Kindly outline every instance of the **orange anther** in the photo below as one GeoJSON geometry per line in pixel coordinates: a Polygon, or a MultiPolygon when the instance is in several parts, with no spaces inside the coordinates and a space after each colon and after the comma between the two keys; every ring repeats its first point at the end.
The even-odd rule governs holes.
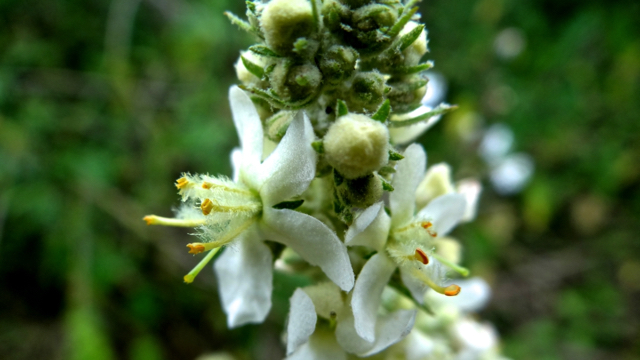
{"type": "Polygon", "coordinates": [[[175,184],[178,189],[181,189],[186,188],[189,183],[189,180],[185,177],[180,177],[176,182],[176,184],[175,184]]]}
{"type": "Polygon", "coordinates": [[[426,253],[422,250],[418,248],[417,248],[414,255],[416,259],[417,260],[421,262],[422,264],[426,265],[429,263],[429,259],[426,253]]]}
{"type": "Polygon", "coordinates": [[[210,189],[213,185],[212,183],[207,182],[203,182],[202,187],[202,188],[206,189],[210,189]]]}
{"type": "Polygon", "coordinates": [[[155,217],[151,215],[146,215],[148,216],[143,217],[143,219],[146,223],[148,225],[152,225],[154,223],[154,219],[155,217]]]}
{"type": "Polygon", "coordinates": [[[424,229],[427,229],[433,226],[433,224],[429,221],[425,221],[427,222],[422,222],[421,225],[424,229]]]}
{"type": "Polygon", "coordinates": [[[208,215],[211,211],[213,208],[213,203],[209,200],[211,199],[205,199],[201,204],[201,208],[202,212],[204,215],[208,215]]]}
{"type": "Polygon", "coordinates": [[[449,286],[444,290],[444,295],[449,296],[455,296],[459,294],[461,290],[461,288],[457,285],[454,284],[449,286]]]}
{"type": "Polygon", "coordinates": [[[201,253],[205,251],[205,246],[199,243],[195,243],[193,244],[187,244],[186,246],[190,249],[189,252],[191,254],[197,254],[201,253]]]}

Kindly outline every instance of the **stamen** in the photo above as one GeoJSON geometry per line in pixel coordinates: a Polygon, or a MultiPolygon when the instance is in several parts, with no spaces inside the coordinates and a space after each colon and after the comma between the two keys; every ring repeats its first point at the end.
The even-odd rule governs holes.
{"type": "Polygon", "coordinates": [[[167,218],[154,215],[147,215],[142,219],[149,225],[161,225],[165,226],[186,227],[194,227],[205,224],[205,219],[183,219],[167,218]]]}
{"type": "Polygon", "coordinates": [[[433,226],[433,224],[429,221],[424,221],[426,222],[422,222],[421,225],[424,229],[427,229],[433,226]]]}
{"type": "Polygon", "coordinates": [[[458,285],[452,284],[444,289],[444,295],[449,296],[455,296],[459,294],[461,290],[461,289],[458,285]]]}
{"type": "Polygon", "coordinates": [[[206,189],[210,189],[213,185],[212,183],[207,182],[203,182],[202,187],[202,188],[206,189]]]}
{"type": "Polygon", "coordinates": [[[206,199],[201,203],[201,207],[200,205],[203,214],[205,215],[209,215],[212,210],[214,206],[210,199],[206,199]]]}
{"type": "Polygon", "coordinates": [[[457,272],[463,276],[466,277],[469,275],[470,271],[466,268],[458,265],[444,258],[436,253],[431,254],[439,261],[453,270],[457,272]]]}
{"type": "Polygon", "coordinates": [[[185,177],[180,177],[176,182],[176,184],[175,184],[178,189],[182,189],[186,188],[189,184],[189,180],[185,177]]]}
{"type": "Polygon", "coordinates": [[[418,248],[416,248],[414,256],[416,260],[420,261],[422,264],[426,265],[429,263],[429,259],[427,255],[422,249],[418,248]]]}
{"type": "Polygon", "coordinates": [[[222,247],[218,247],[213,249],[212,249],[188,274],[184,276],[184,279],[185,283],[189,284],[193,282],[195,278],[199,273],[215,255],[221,248],[222,247]]]}
{"type": "Polygon", "coordinates": [[[205,251],[205,246],[201,243],[194,243],[192,244],[187,244],[186,246],[190,249],[189,252],[191,254],[197,254],[201,253],[205,251]]]}

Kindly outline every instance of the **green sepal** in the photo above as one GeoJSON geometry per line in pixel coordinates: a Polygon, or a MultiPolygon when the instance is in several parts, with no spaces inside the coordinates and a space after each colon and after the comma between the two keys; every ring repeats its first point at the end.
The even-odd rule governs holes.
{"type": "Polygon", "coordinates": [[[241,56],[242,63],[249,72],[259,78],[262,79],[264,75],[264,69],[260,66],[248,60],[243,56],[241,56]]]}
{"type": "Polygon", "coordinates": [[[279,58],[282,57],[274,51],[268,47],[263,45],[254,45],[249,47],[249,50],[259,55],[270,57],[274,57],[279,58]]]}
{"type": "Polygon", "coordinates": [[[322,140],[319,140],[312,142],[312,144],[311,144],[313,148],[317,153],[322,154],[324,153],[324,145],[322,140]]]}
{"type": "Polygon", "coordinates": [[[432,68],[433,68],[433,63],[432,61],[428,61],[428,62],[421,64],[413,66],[399,66],[390,68],[390,72],[394,74],[405,75],[417,73],[428,70],[432,68]]]}
{"type": "Polygon", "coordinates": [[[315,98],[316,94],[312,94],[305,98],[301,100],[293,102],[288,102],[273,94],[271,90],[264,90],[256,87],[243,85],[241,83],[238,87],[246,91],[250,92],[254,95],[266,101],[271,105],[276,108],[281,109],[294,110],[298,110],[303,108],[309,104],[315,98]]]}
{"type": "Polygon", "coordinates": [[[392,161],[398,161],[404,159],[404,156],[394,150],[389,150],[389,160],[392,161]]]}
{"type": "Polygon", "coordinates": [[[394,167],[390,166],[384,166],[377,171],[380,175],[384,176],[395,173],[396,171],[394,167]]]}
{"type": "Polygon", "coordinates": [[[394,191],[394,187],[388,182],[384,179],[382,177],[378,176],[380,180],[382,183],[383,191],[391,192],[394,191]]]}
{"type": "Polygon", "coordinates": [[[410,21],[414,14],[418,11],[418,7],[413,7],[407,12],[402,15],[397,21],[389,30],[387,33],[388,36],[392,38],[399,34],[406,24],[410,21]]]}
{"type": "Polygon", "coordinates": [[[338,101],[337,99],[337,113],[338,117],[342,116],[347,115],[349,111],[347,106],[345,102],[344,101],[339,99],[338,101]]]}
{"type": "Polygon", "coordinates": [[[261,33],[254,27],[253,26],[236,15],[228,11],[224,12],[224,14],[229,19],[231,23],[237,26],[241,29],[262,39],[263,37],[261,33]]]}
{"type": "Polygon", "coordinates": [[[391,121],[388,123],[388,127],[391,128],[401,127],[413,125],[420,122],[430,119],[431,117],[447,113],[458,108],[456,105],[440,104],[439,106],[432,110],[423,114],[410,119],[397,121],[391,121]]]}
{"type": "Polygon", "coordinates": [[[253,1],[249,0],[245,1],[248,10],[255,14],[256,12],[256,7],[253,1]]]}
{"type": "Polygon", "coordinates": [[[301,200],[285,201],[272,206],[275,209],[289,209],[293,210],[299,207],[304,203],[304,199],[299,199],[301,200]]]}
{"type": "Polygon", "coordinates": [[[293,51],[298,54],[301,54],[307,49],[308,45],[308,40],[305,38],[298,38],[293,45],[293,51]]]}
{"type": "Polygon", "coordinates": [[[418,39],[424,28],[424,27],[423,23],[412,30],[408,33],[404,35],[400,38],[400,43],[399,48],[401,52],[411,45],[414,41],[418,39]]]}
{"type": "Polygon", "coordinates": [[[380,122],[385,123],[388,118],[391,111],[390,100],[386,99],[380,106],[376,112],[372,115],[372,119],[380,122]]]}

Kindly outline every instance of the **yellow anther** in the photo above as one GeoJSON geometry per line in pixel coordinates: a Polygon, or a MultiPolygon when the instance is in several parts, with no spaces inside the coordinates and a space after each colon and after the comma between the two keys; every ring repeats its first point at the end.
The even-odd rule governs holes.
{"type": "Polygon", "coordinates": [[[461,290],[461,289],[458,285],[452,284],[444,289],[444,295],[449,296],[455,296],[459,294],[461,290]]]}
{"type": "Polygon", "coordinates": [[[419,261],[423,264],[426,265],[429,263],[429,259],[426,253],[422,250],[418,248],[417,248],[414,255],[415,259],[419,261]]]}
{"type": "Polygon", "coordinates": [[[178,189],[182,189],[186,188],[189,184],[189,180],[185,177],[180,177],[176,182],[176,184],[175,184],[178,189]]]}
{"type": "Polygon", "coordinates": [[[421,225],[424,229],[427,229],[433,226],[433,224],[429,221],[424,221],[426,222],[422,222],[421,225]]]}
{"type": "Polygon", "coordinates": [[[193,243],[191,244],[187,244],[186,246],[190,249],[189,252],[191,254],[197,254],[201,253],[205,251],[205,246],[201,243],[193,243]]]}
{"type": "Polygon", "coordinates": [[[202,187],[202,188],[206,189],[210,189],[213,185],[212,183],[207,182],[203,182],[202,187]]]}
{"type": "Polygon", "coordinates": [[[201,207],[200,205],[203,214],[206,215],[210,214],[214,206],[210,199],[206,199],[201,203],[201,207]]]}
{"type": "Polygon", "coordinates": [[[152,215],[148,215],[144,217],[143,218],[147,225],[153,225],[155,222],[156,216],[152,215]]]}

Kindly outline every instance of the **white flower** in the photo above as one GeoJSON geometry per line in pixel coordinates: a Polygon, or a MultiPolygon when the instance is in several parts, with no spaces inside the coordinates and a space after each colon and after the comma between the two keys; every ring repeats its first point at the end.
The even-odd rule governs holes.
{"type": "MultiPolygon", "coordinates": [[[[307,116],[300,112],[291,123],[284,137],[273,152],[263,162],[263,127],[257,112],[251,100],[244,91],[234,86],[229,92],[233,120],[240,137],[241,149],[231,154],[234,165],[234,180],[204,175],[186,175],[178,181],[177,185],[185,203],[178,215],[179,219],[166,219],[153,216],[145,218],[151,224],[182,226],[197,226],[203,242],[189,244],[192,253],[214,250],[233,241],[233,245],[223,252],[214,265],[223,307],[228,316],[228,327],[235,327],[248,323],[262,322],[270,310],[271,302],[273,261],[271,249],[261,241],[266,239],[279,242],[290,247],[311,264],[319,266],[329,278],[345,291],[351,290],[354,283],[354,276],[345,246],[331,229],[311,216],[285,208],[278,209],[274,206],[301,194],[306,190],[315,176],[316,154],[311,145],[315,135],[307,116]],[[199,205],[201,211],[193,210],[199,205]]],[[[210,251],[201,264],[184,278],[189,283],[216,251],[210,251]]]]}
{"type": "Polygon", "coordinates": [[[446,281],[446,269],[442,262],[455,269],[459,268],[434,252],[435,239],[448,233],[463,217],[466,205],[465,197],[456,193],[443,195],[433,200],[415,215],[415,192],[419,182],[423,177],[426,164],[426,155],[421,146],[415,144],[408,147],[404,153],[405,158],[398,163],[396,173],[393,180],[394,191],[390,193],[389,200],[391,216],[386,215],[382,201],[366,209],[358,216],[347,232],[345,242],[348,246],[361,245],[371,247],[379,252],[368,260],[358,276],[353,292],[351,304],[355,321],[355,329],[359,336],[368,341],[374,340],[374,327],[377,321],[376,312],[380,303],[382,291],[396,268],[400,268],[402,280],[417,301],[422,302],[427,286],[432,288],[441,294],[452,296],[457,295],[461,288],[456,285],[448,285],[446,281]]]}
{"type": "Polygon", "coordinates": [[[379,316],[372,329],[374,335],[373,340],[367,341],[358,334],[354,326],[354,315],[349,305],[349,298],[343,299],[339,290],[334,284],[326,283],[302,289],[297,289],[290,300],[291,304],[287,329],[287,360],[338,360],[347,359],[346,352],[361,356],[369,356],[377,353],[401,340],[410,332],[415,320],[416,310],[398,310],[394,312],[379,316]],[[317,325],[317,316],[322,317],[324,321],[317,325]]]}

